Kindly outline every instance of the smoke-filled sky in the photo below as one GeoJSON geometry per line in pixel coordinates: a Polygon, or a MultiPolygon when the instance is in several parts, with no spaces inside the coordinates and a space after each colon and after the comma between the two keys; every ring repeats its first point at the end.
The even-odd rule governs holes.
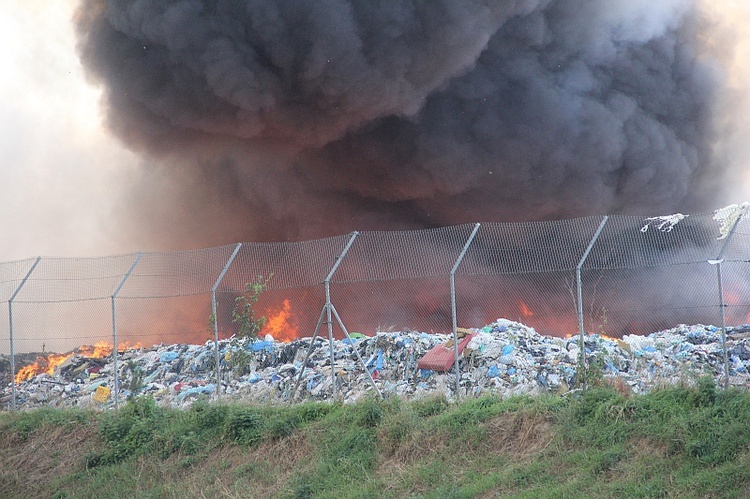
{"type": "Polygon", "coordinates": [[[543,220],[616,213],[652,215],[712,210],[747,198],[748,73],[750,5],[743,1],[634,0],[326,1],[75,0],[53,2],[9,0],[0,19],[0,60],[7,76],[0,81],[0,137],[3,237],[0,241],[0,261],[35,255],[87,255],[160,248],[191,248],[249,240],[297,240],[371,229],[428,227],[468,222],[543,220]]]}

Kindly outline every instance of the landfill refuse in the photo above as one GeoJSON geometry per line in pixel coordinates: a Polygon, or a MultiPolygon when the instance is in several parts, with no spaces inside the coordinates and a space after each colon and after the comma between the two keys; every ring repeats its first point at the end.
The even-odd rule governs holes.
{"type": "MultiPolygon", "coordinates": [[[[375,333],[372,337],[358,334],[344,340],[334,340],[332,348],[327,338],[303,338],[287,343],[274,341],[270,336],[257,340],[233,338],[218,341],[220,380],[216,380],[216,347],[212,340],[200,345],[178,344],[127,350],[118,354],[116,391],[113,356],[98,360],[74,354],[52,374],[40,374],[16,384],[16,407],[23,409],[38,407],[77,407],[108,408],[133,396],[151,395],[161,405],[185,408],[200,398],[278,403],[312,400],[330,400],[335,397],[348,403],[375,393],[370,376],[383,396],[395,395],[410,399],[441,394],[450,400],[487,393],[509,395],[553,393],[562,394],[581,387],[580,363],[583,356],[590,369],[597,369],[604,380],[615,379],[633,393],[644,393],[655,388],[679,384],[694,384],[700,376],[711,375],[719,385],[725,381],[722,330],[714,326],[682,325],[645,336],[629,335],[616,339],[594,334],[585,335],[582,346],[580,336],[564,338],[539,335],[534,329],[511,320],[500,319],[484,327],[470,329],[471,333],[460,339],[459,376],[457,384],[455,369],[427,369],[419,362],[438,346],[454,355],[453,347],[445,348],[454,335],[408,331],[375,333]]],[[[726,328],[729,385],[747,387],[750,382],[750,325],[726,328]]],[[[3,410],[11,407],[12,387],[8,383],[0,394],[3,410]]]]}
{"type": "Polygon", "coordinates": [[[102,385],[98,385],[92,397],[94,401],[101,403],[105,403],[108,399],[110,395],[111,391],[108,387],[102,385]]]}

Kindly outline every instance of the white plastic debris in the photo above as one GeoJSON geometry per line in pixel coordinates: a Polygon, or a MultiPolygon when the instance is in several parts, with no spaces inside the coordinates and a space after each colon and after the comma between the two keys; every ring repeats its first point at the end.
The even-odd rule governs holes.
{"type": "Polygon", "coordinates": [[[720,233],[719,240],[726,238],[739,219],[747,210],[750,205],[750,203],[746,201],[741,204],[732,204],[720,209],[716,210],[714,214],[713,219],[719,223],[719,229],[720,233]]]}
{"type": "Polygon", "coordinates": [[[651,224],[655,224],[657,229],[662,232],[671,232],[675,225],[688,216],[680,213],[670,215],[651,217],[644,219],[645,225],[640,230],[645,233],[650,228],[651,224]]]}

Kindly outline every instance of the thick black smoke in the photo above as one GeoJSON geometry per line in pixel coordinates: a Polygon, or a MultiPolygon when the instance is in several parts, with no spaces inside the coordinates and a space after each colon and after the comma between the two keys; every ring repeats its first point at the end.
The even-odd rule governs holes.
{"type": "Polygon", "coordinates": [[[123,202],[139,208],[141,224],[149,219],[152,232],[179,246],[252,240],[312,238],[357,230],[435,226],[467,222],[553,219],[595,214],[657,214],[717,208],[716,192],[726,172],[712,160],[716,99],[724,78],[702,43],[708,28],[696,1],[548,0],[282,0],[82,0],[78,20],[80,54],[90,76],[103,85],[109,126],[131,147],[144,153],[145,171],[142,184],[123,202]]]}

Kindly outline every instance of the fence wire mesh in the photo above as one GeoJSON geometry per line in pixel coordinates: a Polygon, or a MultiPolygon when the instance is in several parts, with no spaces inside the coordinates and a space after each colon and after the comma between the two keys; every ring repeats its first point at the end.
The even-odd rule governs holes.
{"type": "MultiPolygon", "coordinates": [[[[481,328],[501,318],[524,324],[549,337],[646,335],[681,324],[744,325],[750,318],[750,221],[745,218],[720,217],[715,213],[648,218],[628,216],[594,217],[549,222],[472,224],[412,231],[372,231],[302,242],[247,243],[190,251],[137,253],[95,258],[33,258],[0,264],[0,344],[2,383],[11,386],[22,364],[11,365],[16,357],[71,351],[82,345],[117,344],[123,352],[127,347],[176,344],[215,345],[215,359],[205,361],[207,368],[228,366],[232,352],[219,351],[219,344],[237,335],[236,301],[251,283],[262,282],[254,313],[268,319],[260,333],[287,342],[319,334],[327,342],[328,308],[339,316],[330,321],[334,339],[343,339],[346,331],[371,336],[377,332],[402,331],[454,334],[453,321],[460,328],[481,328]]],[[[299,365],[301,347],[297,346],[274,353],[274,362],[299,365]]],[[[217,386],[230,386],[228,374],[217,369],[217,386]]]]}

